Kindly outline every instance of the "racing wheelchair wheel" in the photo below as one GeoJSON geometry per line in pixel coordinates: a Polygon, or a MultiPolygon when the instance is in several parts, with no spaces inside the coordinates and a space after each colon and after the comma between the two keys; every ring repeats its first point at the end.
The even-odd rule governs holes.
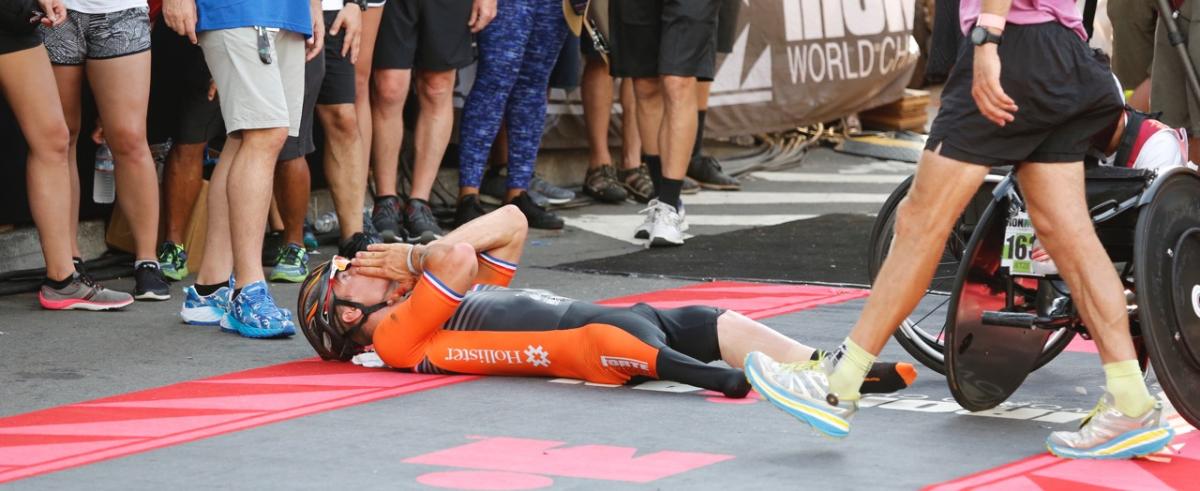
{"type": "MultiPolygon", "coordinates": [[[[965,250],[984,213],[992,201],[997,186],[1004,181],[1004,173],[993,173],[988,176],[975,196],[968,204],[954,226],[944,248],[932,281],[914,312],[897,327],[893,337],[907,352],[923,365],[944,375],[946,371],[944,348],[945,334],[952,293],[965,250]]],[[[910,176],[893,191],[881,208],[874,223],[868,246],[868,270],[872,285],[890,249],[898,206],[911,186],[914,178],[910,176]]],[[[1044,356],[1038,360],[1037,368],[1047,363],[1066,347],[1072,336],[1060,334],[1047,344],[1044,356]]]]}
{"type": "Polygon", "coordinates": [[[1194,426],[1200,427],[1200,176],[1189,169],[1180,168],[1159,176],[1144,197],[1136,226],[1134,259],[1139,318],[1149,357],[1158,380],[1168,398],[1184,419],[1194,426]]]}

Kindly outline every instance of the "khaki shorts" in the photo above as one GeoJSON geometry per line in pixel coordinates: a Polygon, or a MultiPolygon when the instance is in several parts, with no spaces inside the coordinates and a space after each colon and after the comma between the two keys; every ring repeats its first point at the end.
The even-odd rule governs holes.
{"type": "Polygon", "coordinates": [[[1154,53],[1154,40],[1157,17],[1154,0],[1107,0],[1107,13],[1109,18],[1121,20],[1112,24],[1113,43],[1112,65],[1113,71],[1125,90],[1132,90],[1149,77],[1154,53]]]}
{"type": "MultiPolygon", "coordinates": [[[[1165,24],[1160,20],[1155,41],[1155,47],[1151,81],[1151,97],[1152,112],[1162,112],[1161,121],[1169,126],[1187,128],[1189,135],[1200,135],[1200,101],[1189,91],[1185,68],[1175,48],[1171,46],[1167,39],[1165,24]]],[[[1200,0],[1186,0],[1183,5],[1176,20],[1176,24],[1187,40],[1185,45],[1194,66],[1200,67],[1200,0]]]]}
{"type": "Polygon", "coordinates": [[[299,136],[303,103],[305,74],[305,41],[302,35],[283,30],[269,32],[271,64],[262,63],[257,49],[258,37],[256,28],[236,28],[199,33],[199,42],[218,90],[218,97],[227,133],[248,129],[288,128],[288,136],[299,136]]]}

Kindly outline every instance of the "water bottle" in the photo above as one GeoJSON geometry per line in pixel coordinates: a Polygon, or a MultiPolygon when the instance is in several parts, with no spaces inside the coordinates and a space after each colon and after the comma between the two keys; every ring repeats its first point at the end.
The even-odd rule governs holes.
{"type": "Polygon", "coordinates": [[[314,222],[313,225],[317,233],[324,234],[332,232],[338,229],[339,223],[336,213],[332,211],[327,211],[319,216],[314,222]]]}
{"type": "Polygon", "coordinates": [[[95,157],[95,163],[93,189],[93,201],[100,204],[109,204],[114,202],[115,191],[114,163],[112,154],[109,148],[106,144],[101,144],[97,149],[95,157]]]}

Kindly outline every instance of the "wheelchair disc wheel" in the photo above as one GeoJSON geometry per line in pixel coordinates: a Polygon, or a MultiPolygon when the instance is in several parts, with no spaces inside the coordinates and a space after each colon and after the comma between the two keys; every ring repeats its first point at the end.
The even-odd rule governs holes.
{"type": "MultiPolygon", "coordinates": [[[[976,227],[992,200],[995,189],[1003,179],[1003,175],[991,175],[984,183],[960,216],[947,240],[932,281],[914,312],[897,327],[893,336],[903,349],[923,365],[941,374],[946,374],[944,347],[945,333],[952,293],[964,252],[976,227]]],[[[881,208],[874,223],[868,246],[868,270],[872,284],[889,251],[893,235],[897,208],[911,186],[913,177],[909,176],[893,191],[881,208]]],[[[1037,366],[1042,366],[1060,353],[1070,341],[1072,334],[1064,330],[1053,336],[1037,366]]]]}
{"type": "Polygon", "coordinates": [[[1155,184],[1157,191],[1139,212],[1135,238],[1134,264],[1140,326],[1152,366],[1159,382],[1171,403],[1185,420],[1200,428],[1200,177],[1189,171],[1171,173],[1159,177],[1163,182],[1155,184]]]}

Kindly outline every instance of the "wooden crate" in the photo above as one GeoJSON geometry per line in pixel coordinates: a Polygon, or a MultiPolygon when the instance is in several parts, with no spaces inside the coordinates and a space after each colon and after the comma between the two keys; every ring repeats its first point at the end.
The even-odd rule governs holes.
{"type": "Polygon", "coordinates": [[[906,89],[904,97],[894,102],[862,112],[858,115],[865,125],[897,130],[922,130],[928,121],[928,108],[930,101],[930,95],[928,91],[911,89],[906,89]]]}

